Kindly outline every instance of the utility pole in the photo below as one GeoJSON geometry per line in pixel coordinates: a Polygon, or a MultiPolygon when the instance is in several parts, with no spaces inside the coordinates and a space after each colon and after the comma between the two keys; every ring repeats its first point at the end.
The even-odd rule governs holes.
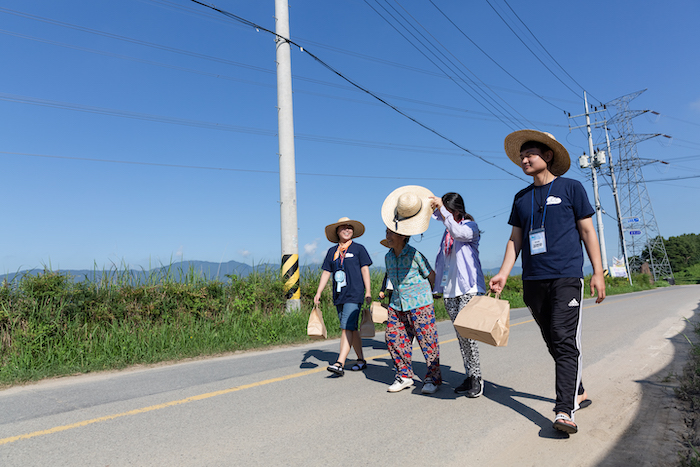
{"type": "MultiPolygon", "coordinates": [[[[608,266],[606,249],[604,235],[604,229],[602,215],[602,207],[600,203],[596,167],[600,166],[604,161],[599,159],[600,156],[594,153],[589,109],[586,92],[584,90],[584,97],[585,113],[580,115],[568,118],[576,118],[581,116],[585,116],[589,150],[591,157],[591,161],[590,165],[593,184],[595,208],[596,216],[597,230],[600,247],[602,266],[606,276],[608,273],[608,266]]],[[[585,168],[589,167],[585,153],[579,160],[581,168],[585,168]]],[[[570,128],[570,130],[583,127],[579,126],[570,128]]],[[[598,113],[597,109],[594,113],[598,113]]]]}
{"type": "Polygon", "coordinates": [[[622,218],[621,209],[615,174],[609,137],[607,123],[604,119],[604,125],[607,151],[610,163],[609,165],[612,184],[612,191],[616,209],[617,221],[620,245],[621,245],[628,280],[630,285],[633,285],[628,256],[624,235],[624,228],[622,222],[622,218]]]}
{"type": "Polygon", "coordinates": [[[293,116],[291,72],[291,55],[289,25],[289,8],[287,0],[275,0],[277,84],[278,100],[279,164],[280,182],[282,270],[285,282],[286,311],[296,310],[300,308],[300,295],[296,185],[293,116]]]}
{"type": "MultiPolygon", "coordinates": [[[[604,229],[602,215],[602,209],[599,196],[598,187],[596,168],[596,163],[591,163],[591,171],[593,183],[596,217],[597,227],[601,253],[602,264],[604,272],[607,273],[608,269],[607,257],[604,236],[604,229]]],[[[584,97],[586,122],[589,150],[592,158],[594,158],[593,144],[588,105],[586,92],[584,90],[584,97]]]]}

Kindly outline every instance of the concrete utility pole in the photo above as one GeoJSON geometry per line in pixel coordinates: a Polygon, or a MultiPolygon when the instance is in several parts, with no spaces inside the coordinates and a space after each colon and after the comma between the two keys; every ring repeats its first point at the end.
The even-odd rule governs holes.
{"type": "Polygon", "coordinates": [[[600,245],[602,265],[604,271],[607,276],[608,266],[605,242],[604,237],[604,230],[602,216],[602,209],[599,197],[596,166],[601,164],[596,161],[593,146],[590,118],[586,92],[584,90],[584,97],[586,125],[588,139],[589,151],[591,158],[591,164],[590,164],[593,183],[596,217],[598,236],[600,245]]]}
{"type": "Polygon", "coordinates": [[[609,158],[609,165],[612,184],[612,192],[615,203],[617,219],[619,238],[624,260],[629,284],[633,286],[631,271],[630,272],[629,260],[624,235],[624,228],[622,222],[622,218],[620,202],[614,170],[614,166],[611,149],[607,124],[607,121],[604,121],[604,125],[606,140],[607,151],[609,158]]]}
{"type": "Polygon", "coordinates": [[[287,0],[275,0],[276,34],[276,51],[277,73],[279,152],[281,228],[282,268],[285,280],[284,290],[287,301],[286,306],[287,311],[299,309],[300,301],[297,211],[295,161],[291,73],[291,57],[289,25],[289,9],[287,0]]]}

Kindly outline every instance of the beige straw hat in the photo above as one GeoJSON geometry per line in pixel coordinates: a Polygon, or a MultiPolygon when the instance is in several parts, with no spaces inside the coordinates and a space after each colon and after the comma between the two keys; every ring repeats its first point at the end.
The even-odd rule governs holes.
{"type": "Polygon", "coordinates": [[[430,190],[420,186],[405,186],[397,189],[388,195],[383,204],[381,210],[382,220],[389,230],[404,236],[409,236],[421,234],[427,230],[432,212],[429,197],[434,196],[430,190]]]}
{"type": "Polygon", "coordinates": [[[519,166],[521,165],[520,156],[520,151],[523,144],[530,141],[535,141],[547,145],[553,152],[553,158],[549,166],[549,171],[556,176],[560,176],[567,172],[570,166],[570,157],[568,152],[561,143],[556,140],[552,134],[535,130],[526,129],[513,132],[506,137],[504,143],[505,152],[514,163],[519,166]]]}
{"type": "Polygon", "coordinates": [[[328,240],[333,243],[339,243],[339,238],[337,233],[337,229],[340,225],[344,225],[348,224],[353,226],[353,234],[352,238],[357,238],[364,234],[365,228],[361,222],[349,219],[348,217],[341,217],[336,223],[325,226],[325,233],[328,240]]]}

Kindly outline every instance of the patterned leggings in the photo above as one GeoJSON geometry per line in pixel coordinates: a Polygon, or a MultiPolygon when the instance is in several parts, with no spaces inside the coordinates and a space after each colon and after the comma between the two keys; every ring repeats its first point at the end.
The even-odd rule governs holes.
{"type": "Polygon", "coordinates": [[[416,337],[425,358],[428,369],[423,382],[431,382],[437,385],[442,383],[439,359],[439,352],[438,337],[435,318],[434,308],[432,304],[403,312],[397,311],[389,306],[388,313],[388,319],[385,338],[389,352],[393,360],[398,374],[405,378],[412,378],[414,375],[412,367],[412,356],[413,338],[416,337]]]}
{"type": "MultiPolygon", "coordinates": [[[[460,348],[467,376],[474,376],[481,379],[480,363],[478,345],[475,340],[465,338],[457,333],[460,348]]],[[[444,302],[446,310],[451,318],[453,323],[459,312],[476,294],[466,294],[452,298],[444,298],[444,302]]]]}

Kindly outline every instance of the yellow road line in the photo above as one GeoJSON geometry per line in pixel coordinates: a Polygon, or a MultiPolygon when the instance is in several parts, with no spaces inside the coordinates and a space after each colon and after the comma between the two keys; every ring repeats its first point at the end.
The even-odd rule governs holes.
{"type": "MultiPolygon", "coordinates": [[[[318,368],[280,377],[240,386],[198,395],[178,400],[156,405],[82,421],[76,423],[54,427],[46,430],[37,431],[16,436],[0,439],[0,445],[7,444],[21,440],[52,434],[118,418],[150,412],[188,403],[202,400],[239,391],[305,376],[323,371],[326,368],[318,368]]],[[[388,357],[390,353],[385,353],[372,357],[368,357],[367,360],[373,360],[388,357]]],[[[527,321],[511,324],[511,327],[535,321],[529,320],[527,321]]],[[[457,337],[446,341],[440,342],[440,344],[445,344],[457,341],[457,337]]]]}

